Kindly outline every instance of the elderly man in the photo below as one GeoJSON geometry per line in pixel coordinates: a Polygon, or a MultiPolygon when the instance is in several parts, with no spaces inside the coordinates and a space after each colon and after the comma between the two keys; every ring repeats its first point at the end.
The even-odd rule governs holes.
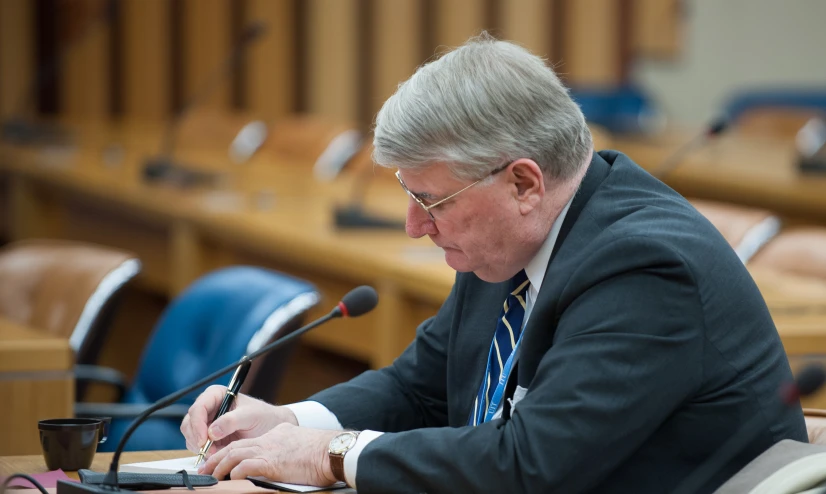
{"type": "Polygon", "coordinates": [[[748,419],[756,416],[762,428],[736,459],[722,466],[703,490],[708,493],[765,449],[783,438],[807,441],[801,407],[782,408],[776,401],[777,389],[792,377],[781,343],[761,295],[741,262],[714,227],[677,194],[616,151],[595,152],[583,115],[551,69],[523,48],[482,36],[420,68],[385,104],[376,118],[374,159],[379,165],[398,167],[398,181],[410,197],[405,227],[412,238],[426,235],[445,252],[445,262],[458,272],[452,291],[436,316],[421,323],[415,340],[392,365],[321,392],[302,403],[278,407],[241,396],[232,411],[210,425],[224,388],[211,387],[194,403],[181,428],[194,452],[210,437],[219,442],[200,471],[239,479],[254,474],[290,482],[326,485],[341,479],[362,492],[670,492],[748,419]]]}

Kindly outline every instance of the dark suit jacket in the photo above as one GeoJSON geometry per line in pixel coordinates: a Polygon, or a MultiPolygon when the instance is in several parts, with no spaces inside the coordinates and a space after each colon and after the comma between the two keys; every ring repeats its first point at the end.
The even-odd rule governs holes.
{"type": "Polygon", "coordinates": [[[365,374],[311,397],[331,410],[346,428],[391,432],[373,441],[360,454],[356,481],[359,492],[565,492],[603,492],[668,493],[748,419],[757,414],[765,425],[761,433],[736,460],[723,467],[703,491],[709,492],[774,443],[785,438],[806,442],[807,436],[800,406],[782,409],[777,400],[778,388],[792,377],[781,342],[760,293],[744,266],[714,227],[683,198],[618,152],[596,152],[566,217],[523,338],[518,363],[518,383],[529,390],[511,416],[474,427],[465,427],[481,379],[501,304],[510,283],[487,284],[471,273],[458,274],[452,291],[437,315],[420,325],[416,339],[391,366],[365,374]]]}

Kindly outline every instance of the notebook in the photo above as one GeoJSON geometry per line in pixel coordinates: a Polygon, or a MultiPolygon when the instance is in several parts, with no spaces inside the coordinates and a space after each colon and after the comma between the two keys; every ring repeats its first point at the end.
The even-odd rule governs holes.
{"type": "MultiPolygon", "coordinates": [[[[184,470],[189,474],[197,474],[197,469],[195,466],[197,456],[183,458],[127,464],[121,465],[119,471],[121,472],[144,473],[174,473],[184,470]]],[[[331,486],[324,487],[303,485],[280,482],[270,480],[263,477],[252,477],[248,480],[259,486],[282,490],[288,492],[307,493],[338,489],[346,487],[346,484],[339,482],[331,486]]]]}

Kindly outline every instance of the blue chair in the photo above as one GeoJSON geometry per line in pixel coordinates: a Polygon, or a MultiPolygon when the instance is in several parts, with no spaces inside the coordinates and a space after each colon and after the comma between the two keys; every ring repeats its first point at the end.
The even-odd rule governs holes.
{"type": "Polygon", "coordinates": [[[806,88],[763,89],[751,89],[738,92],[727,99],[723,106],[725,114],[730,121],[734,122],[741,118],[744,114],[755,109],[770,108],[809,109],[826,113],[826,87],[816,88],[806,88]]]}
{"type": "Polygon", "coordinates": [[[584,87],[572,87],[570,91],[571,96],[581,108],[588,122],[597,124],[616,134],[629,134],[648,133],[654,130],[660,117],[660,113],[651,100],[640,88],[632,85],[624,85],[617,87],[596,88],[584,87]]]}
{"type": "MultiPolygon", "coordinates": [[[[308,310],[315,306],[320,298],[315,288],[308,283],[273,271],[255,267],[231,267],[212,272],[198,279],[170,304],[155,327],[142,356],[136,376],[128,390],[121,375],[114,370],[88,366],[77,368],[77,378],[116,385],[123,393],[119,403],[76,403],[75,414],[79,417],[112,417],[109,438],[98,450],[107,452],[114,449],[131,421],[149,404],[260,348],[271,341],[299,328],[308,310]]],[[[202,389],[185,397],[156,418],[151,418],[136,430],[128,442],[126,450],[158,450],[185,449],[185,441],[179,430],[181,420],[202,389]]],[[[288,350],[283,349],[271,353],[255,361],[242,391],[269,401],[273,398],[288,350]]],[[[226,385],[230,378],[229,374],[214,383],[226,385]]]]}

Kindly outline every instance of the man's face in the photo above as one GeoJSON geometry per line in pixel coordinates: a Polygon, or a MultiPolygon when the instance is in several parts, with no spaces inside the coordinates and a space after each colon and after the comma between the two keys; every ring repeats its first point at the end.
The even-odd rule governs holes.
{"type": "MultiPolygon", "coordinates": [[[[511,277],[515,271],[522,268],[519,264],[525,263],[520,227],[523,219],[515,195],[517,189],[508,179],[509,168],[489,179],[468,189],[430,210],[435,220],[413,198],[409,199],[406,220],[406,230],[409,237],[416,238],[428,235],[435,244],[444,250],[446,263],[458,272],[473,272],[483,280],[494,282],[502,281],[511,277]]],[[[400,178],[410,191],[429,205],[449,196],[473,183],[455,178],[444,164],[436,164],[421,170],[405,170],[399,172],[400,178]]]]}

